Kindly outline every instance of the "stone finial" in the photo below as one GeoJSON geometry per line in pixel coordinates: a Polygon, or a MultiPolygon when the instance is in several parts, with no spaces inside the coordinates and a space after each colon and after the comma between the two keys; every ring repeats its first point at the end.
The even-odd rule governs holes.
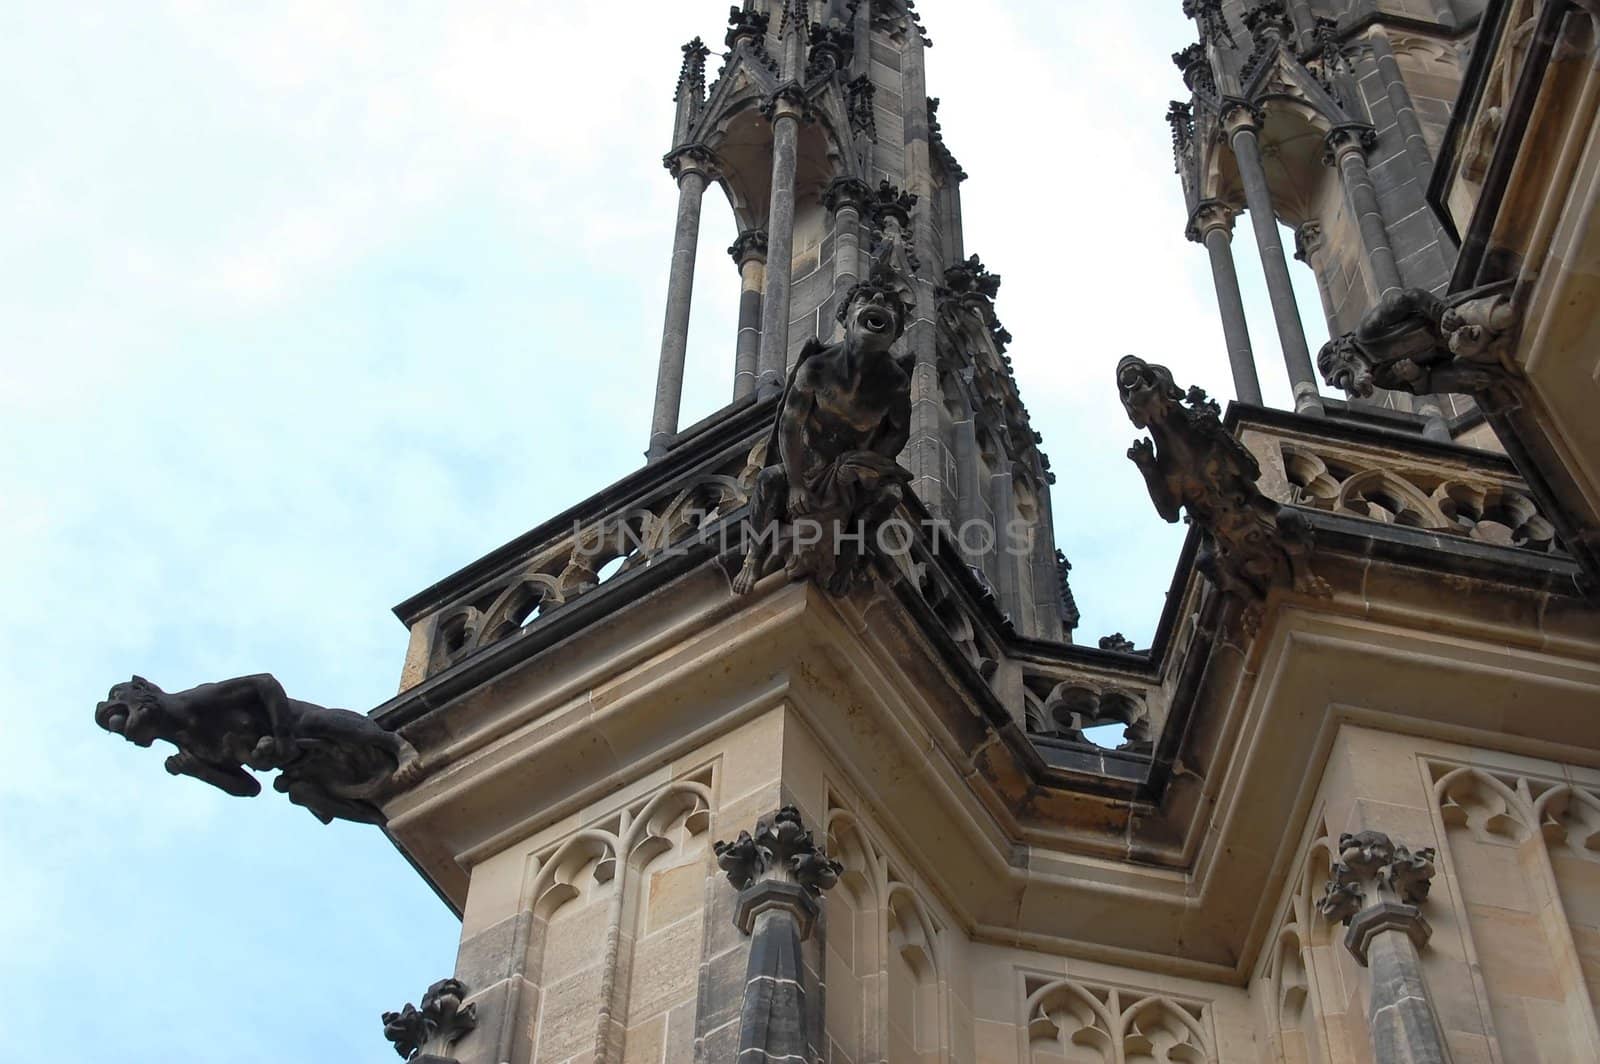
{"type": "Polygon", "coordinates": [[[687,98],[697,106],[704,101],[706,88],[706,60],[711,52],[700,37],[695,37],[692,41],[681,47],[684,55],[674,99],[677,103],[687,98]]]}
{"type": "Polygon", "coordinates": [[[739,43],[747,41],[758,43],[764,42],[770,25],[770,15],[748,7],[744,8],[735,7],[730,9],[729,26],[725,39],[725,44],[731,52],[739,43]]]}
{"type": "Polygon", "coordinates": [[[1179,389],[1167,368],[1130,355],[1117,365],[1118,388],[1126,412],[1136,427],[1149,429],[1152,438],[1137,440],[1127,455],[1141,470],[1159,514],[1170,523],[1184,515],[1206,533],[1207,541],[1195,566],[1225,593],[1239,595],[1247,601],[1243,629],[1251,634],[1260,619],[1260,610],[1272,585],[1291,585],[1297,592],[1322,596],[1332,594],[1327,585],[1312,573],[1308,561],[1311,532],[1300,512],[1267,499],[1257,484],[1261,472],[1255,457],[1221,425],[1219,406],[1199,388],[1179,389]]]}
{"type": "Polygon", "coordinates": [[[727,249],[735,264],[742,268],[744,264],[752,259],[759,259],[764,261],[768,250],[768,232],[764,228],[742,231],[732,245],[727,249]]]}
{"type": "Polygon", "coordinates": [[[1199,94],[1203,93],[1212,97],[1218,96],[1217,85],[1204,42],[1195,42],[1179,52],[1172,54],[1172,60],[1181,72],[1185,85],[1193,92],[1199,94]]]}
{"type": "Polygon", "coordinates": [[[114,686],[94,711],[97,725],[143,748],[161,739],[178,749],[164,764],[172,775],[190,775],[236,797],[255,797],[262,785],[250,772],[279,771],[273,787],[329,824],[334,818],[381,825],[386,820],[376,801],[381,794],[415,783],[422,772],[417,751],[400,735],[383,728],[366,715],[347,710],[327,708],[289,698],[274,676],[261,674],[208,684],[172,694],[140,676],[114,686]]]}
{"type": "Polygon", "coordinates": [[[1426,900],[1434,873],[1434,849],[1408,850],[1380,832],[1366,831],[1341,835],[1338,855],[1318,908],[1325,920],[1341,922],[1349,928],[1345,943],[1360,964],[1367,964],[1368,950],[1374,936],[1386,930],[1402,930],[1419,949],[1432,933],[1417,907],[1426,900]]]}
{"type": "Polygon", "coordinates": [[[1355,332],[1334,338],[1318,353],[1318,368],[1328,383],[1355,397],[1368,397],[1378,388],[1424,395],[1449,393],[1472,394],[1515,383],[1522,375],[1511,355],[1518,319],[1517,308],[1508,293],[1494,287],[1467,292],[1446,301],[1421,288],[1390,292],[1368,311],[1355,332]]]}
{"type": "Polygon", "coordinates": [[[405,1060],[441,1064],[454,1060],[448,1055],[454,1045],[477,1026],[476,1005],[464,1004],[467,988],[457,979],[446,979],[432,984],[423,997],[420,1009],[408,1003],[398,1012],[385,1012],[382,1016],[385,1037],[393,1044],[397,1053],[405,1060]]]}
{"type": "Polygon", "coordinates": [[[1223,11],[1222,0],[1183,0],[1183,14],[1197,22],[1203,41],[1226,41],[1230,47],[1236,47],[1237,43],[1223,11]]]}
{"type": "Polygon", "coordinates": [[[798,810],[791,805],[758,822],[755,833],[741,832],[734,842],[717,842],[714,847],[717,863],[741,896],[734,920],[746,934],[752,934],[757,914],[775,906],[784,908],[795,916],[802,941],[808,936],[817,914],[816,898],[835,885],[844,868],[816,845],[811,833],[805,830],[798,810]]]}

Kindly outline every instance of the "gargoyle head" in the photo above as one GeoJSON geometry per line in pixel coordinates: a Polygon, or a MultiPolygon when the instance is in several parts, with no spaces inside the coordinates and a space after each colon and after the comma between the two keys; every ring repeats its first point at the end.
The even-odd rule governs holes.
{"type": "Polygon", "coordinates": [[[1351,333],[1333,339],[1323,346],[1317,357],[1318,369],[1329,385],[1340,389],[1354,397],[1367,398],[1373,394],[1375,387],[1373,366],[1369,356],[1351,333]]]}
{"type": "Polygon", "coordinates": [[[900,242],[893,238],[885,241],[875,257],[868,278],[852,288],[838,311],[838,320],[844,325],[847,341],[859,350],[874,352],[887,351],[904,333],[916,308],[910,284],[903,271],[895,262],[896,253],[900,251],[900,242]]]}
{"type": "Polygon", "coordinates": [[[123,735],[129,741],[141,747],[150,747],[154,741],[171,733],[174,723],[168,708],[165,694],[158,686],[135,674],[130,681],[117,684],[110,689],[107,699],[96,706],[95,722],[107,731],[123,735]]]}
{"type": "Polygon", "coordinates": [[[1184,399],[1185,393],[1177,387],[1169,370],[1163,366],[1149,363],[1137,356],[1129,355],[1120,360],[1117,369],[1117,383],[1122,402],[1133,424],[1140,429],[1167,420],[1184,399]]]}

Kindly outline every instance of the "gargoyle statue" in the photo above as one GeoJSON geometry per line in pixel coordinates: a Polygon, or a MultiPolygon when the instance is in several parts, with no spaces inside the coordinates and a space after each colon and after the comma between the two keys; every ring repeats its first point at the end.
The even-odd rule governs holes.
{"type": "Polygon", "coordinates": [[[896,461],[910,436],[910,376],[889,350],[906,329],[915,305],[904,271],[893,262],[900,243],[891,238],[880,249],[867,279],[851,289],[838,314],[845,336],[835,344],[809,340],[789,376],[774,429],[759,460],[767,463],[756,479],[747,534],[748,552],[732,590],[746,595],[766,572],[784,559],[790,579],[809,578],[839,595],[866,572],[864,548],[900,504],[912,475],[896,461]]]}
{"type": "Polygon", "coordinates": [[[1168,369],[1129,355],[1118,364],[1117,381],[1122,402],[1135,427],[1148,428],[1153,439],[1138,439],[1127,453],[1143,473],[1158,513],[1169,522],[1179,521],[1181,510],[1207,534],[1196,565],[1223,592],[1242,596],[1249,602],[1243,619],[1246,632],[1253,632],[1259,623],[1261,606],[1273,584],[1288,584],[1299,592],[1327,597],[1331,589],[1311,571],[1308,560],[1311,532],[1302,515],[1265,497],[1257,485],[1261,470],[1253,455],[1221,425],[1219,408],[1199,389],[1179,390],[1168,369]]]}
{"type": "Polygon", "coordinates": [[[245,770],[278,771],[275,788],[328,824],[335,818],[381,825],[385,819],[373,799],[382,790],[412,783],[419,774],[419,755],[407,741],[358,712],[323,707],[290,698],[272,675],[253,675],[169,694],[140,676],[114,686],[95,712],[96,724],[144,748],[160,738],[179,750],[164,763],[169,774],[193,776],[239,798],[259,795],[261,782],[245,770]]]}
{"type": "Polygon", "coordinates": [[[1510,357],[1510,342],[1517,320],[1512,298],[1497,286],[1487,290],[1475,290],[1448,302],[1423,289],[1392,291],[1367,313],[1356,331],[1333,339],[1319,352],[1318,367],[1327,382],[1354,397],[1370,397],[1376,387],[1420,395],[1451,393],[1474,394],[1521,375],[1510,357]]]}

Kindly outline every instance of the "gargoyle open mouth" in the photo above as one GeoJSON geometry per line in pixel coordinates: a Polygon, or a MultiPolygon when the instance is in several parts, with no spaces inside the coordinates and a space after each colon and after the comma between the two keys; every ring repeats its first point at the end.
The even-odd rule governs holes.
{"type": "Polygon", "coordinates": [[[892,332],[894,325],[894,319],[892,314],[884,308],[873,306],[863,307],[858,316],[858,320],[864,329],[876,334],[882,334],[892,332]]]}

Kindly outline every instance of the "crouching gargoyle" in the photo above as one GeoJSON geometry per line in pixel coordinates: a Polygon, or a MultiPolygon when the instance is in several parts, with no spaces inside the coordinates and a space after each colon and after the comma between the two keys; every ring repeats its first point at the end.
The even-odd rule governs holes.
{"type": "Polygon", "coordinates": [[[1448,302],[1422,289],[1392,291],[1367,312],[1356,331],[1333,339],[1319,352],[1318,367],[1327,382],[1354,397],[1367,398],[1378,388],[1420,395],[1452,393],[1476,394],[1519,378],[1521,373],[1509,356],[1517,318],[1512,298],[1501,290],[1503,285],[1461,294],[1448,302]]]}
{"type": "Polygon", "coordinates": [[[380,792],[412,783],[420,775],[418,754],[406,740],[361,714],[343,709],[332,709],[289,698],[274,676],[257,674],[169,694],[141,676],[114,686],[95,710],[96,724],[144,748],[159,738],[179,750],[164,762],[168,773],[198,778],[238,798],[259,795],[261,782],[245,770],[278,771],[275,788],[328,824],[335,818],[382,825],[384,818],[375,801],[380,792]]]}
{"type": "Polygon", "coordinates": [[[1169,522],[1178,522],[1182,511],[1207,534],[1195,565],[1224,593],[1241,597],[1247,603],[1242,623],[1248,635],[1258,627],[1262,608],[1272,585],[1287,585],[1302,593],[1326,597],[1332,591],[1309,567],[1311,532],[1302,513],[1266,498],[1257,485],[1261,470],[1254,456],[1221,425],[1219,408],[1199,389],[1179,390],[1168,369],[1129,355],[1116,368],[1121,400],[1134,426],[1149,429],[1152,439],[1138,439],[1127,453],[1143,473],[1158,513],[1169,522]]]}
{"type": "Polygon", "coordinates": [[[838,595],[866,573],[867,548],[900,504],[912,475],[896,461],[909,437],[911,403],[909,372],[889,350],[906,329],[915,306],[905,272],[895,263],[898,241],[885,241],[866,280],[852,288],[837,314],[845,333],[838,343],[807,342],[788,378],[773,433],[755,460],[766,463],[757,476],[746,534],[747,555],[732,589],[743,595],[781,561],[792,579],[808,578],[838,595]]]}

